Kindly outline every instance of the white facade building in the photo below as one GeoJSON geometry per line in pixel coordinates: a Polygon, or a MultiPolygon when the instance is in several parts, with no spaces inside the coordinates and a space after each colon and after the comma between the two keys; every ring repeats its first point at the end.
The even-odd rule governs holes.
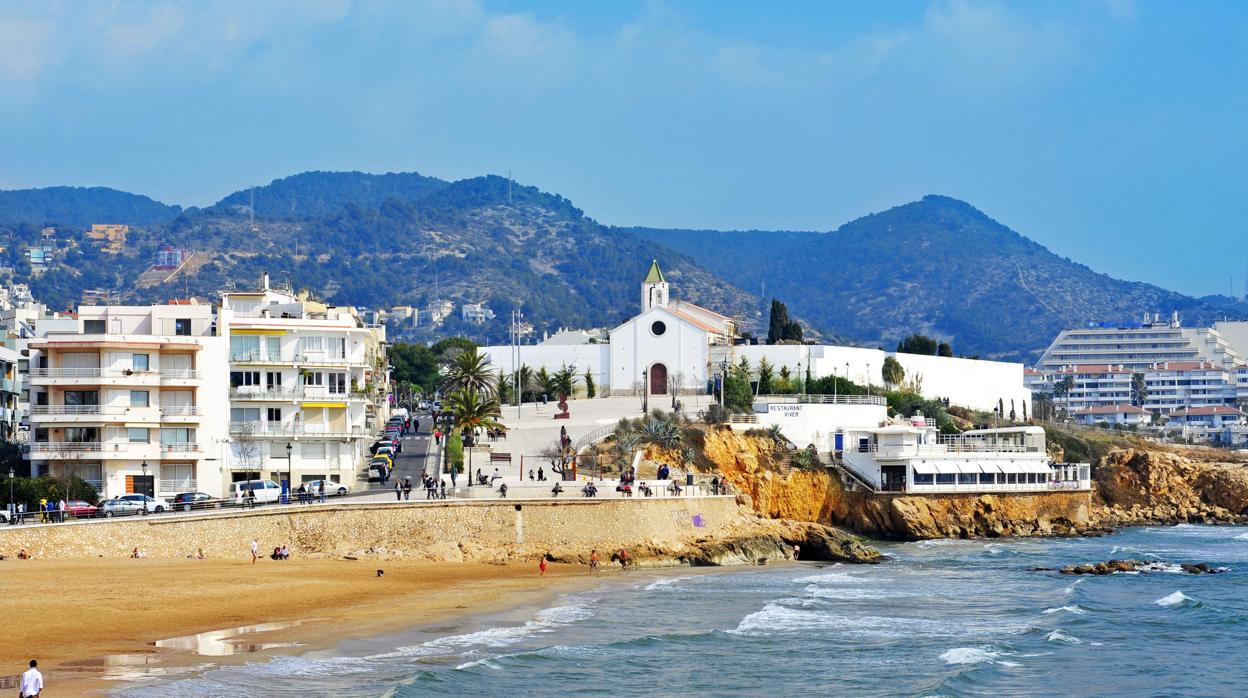
{"type": "Polygon", "coordinates": [[[78,318],[42,324],[43,336],[30,342],[31,423],[33,436],[28,448],[33,475],[75,474],[96,487],[103,497],[145,492],[159,497],[197,490],[219,495],[223,490],[223,465],[220,457],[225,443],[228,402],[224,375],[226,340],[216,333],[212,306],[207,305],[81,306],[78,318]]]}
{"type": "MultiPolygon", "coordinates": [[[[761,358],[766,358],[777,372],[786,366],[795,379],[804,380],[808,370],[813,379],[840,375],[860,385],[882,386],[881,373],[885,357],[894,356],[905,370],[907,382],[918,384],[923,395],[948,399],[953,404],[989,412],[1003,403],[1007,415],[1012,405],[1020,416],[1032,394],[1023,382],[1023,364],[891,353],[873,349],[825,345],[737,345],[733,319],[684,301],[670,299],[670,287],[657,264],[653,262],[641,286],[641,313],[611,331],[608,345],[522,345],[518,364],[555,371],[566,365],[575,365],[580,375],[588,368],[605,395],[635,395],[646,389],[650,395],[668,395],[672,393],[705,393],[717,375],[745,358],[755,371],[761,358]]],[[[481,348],[493,366],[507,373],[515,371],[514,347],[494,346],[481,348]]]]}
{"type": "Polygon", "coordinates": [[[1046,372],[1072,365],[1119,365],[1132,370],[1143,369],[1162,362],[1206,362],[1230,368],[1241,362],[1241,357],[1219,330],[1212,328],[1183,328],[1176,313],[1167,322],[1155,316],[1142,322],[1119,325],[1101,324],[1096,326],[1063,330],[1045,351],[1036,365],[1037,370],[1046,372]]]}
{"type": "Polygon", "coordinates": [[[290,471],[294,487],[312,479],[353,483],[366,458],[368,446],[388,416],[388,373],[385,368],[384,328],[364,325],[354,308],[329,306],[288,291],[270,288],[266,274],[258,291],[223,293],[219,322],[229,341],[228,373],[229,403],[227,481],[267,478],[281,483],[290,471]]]}
{"type": "Polygon", "coordinates": [[[1074,417],[1079,424],[1090,425],[1146,426],[1152,423],[1152,413],[1145,409],[1133,405],[1125,404],[1121,405],[1095,406],[1085,408],[1074,413],[1074,417]]]}

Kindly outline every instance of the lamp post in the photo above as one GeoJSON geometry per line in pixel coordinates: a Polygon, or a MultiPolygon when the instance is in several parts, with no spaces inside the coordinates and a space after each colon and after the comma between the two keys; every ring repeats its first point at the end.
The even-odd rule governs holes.
{"type": "Polygon", "coordinates": [[[643,395],[643,415],[648,412],[648,398],[649,388],[648,369],[643,369],[642,376],[643,378],[642,385],[643,395]]]}
{"type": "Polygon", "coordinates": [[[287,474],[286,491],[285,495],[287,504],[289,504],[291,500],[291,496],[293,480],[292,471],[292,444],[288,442],[285,447],[288,466],[287,467],[287,474]]]}
{"type": "Polygon", "coordinates": [[[142,479],[144,484],[143,486],[145,499],[142,505],[141,512],[142,515],[147,515],[148,504],[145,497],[148,496],[147,477],[147,471],[148,465],[145,459],[141,462],[142,479]]]}
{"type": "Polygon", "coordinates": [[[797,369],[799,384],[799,394],[804,394],[804,383],[802,371],[802,362],[799,360],[797,364],[797,369]]]}
{"type": "Polygon", "coordinates": [[[837,402],[838,386],[837,387],[838,379],[837,374],[836,367],[833,367],[833,378],[834,398],[833,403],[837,402]]]}
{"type": "Polygon", "coordinates": [[[869,397],[871,394],[871,386],[870,365],[868,362],[866,365],[866,380],[868,393],[867,394],[869,397]]]}
{"type": "Polygon", "coordinates": [[[11,467],[8,473],[9,481],[9,510],[10,514],[9,518],[10,524],[16,524],[16,505],[14,501],[14,487],[15,471],[13,467],[11,467]]]}

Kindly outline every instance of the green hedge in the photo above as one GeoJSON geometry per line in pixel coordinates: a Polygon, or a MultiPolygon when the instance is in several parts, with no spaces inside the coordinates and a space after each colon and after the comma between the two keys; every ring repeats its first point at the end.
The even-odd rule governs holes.
{"type": "MultiPolygon", "coordinates": [[[[63,478],[44,476],[36,478],[15,478],[12,483],[13,500],[18,503],[26,503],[28,511],[38,511],[38,501],[45,498],[51,501],[57,501],[65,495],[68,487],[68,495],[66,499],[87,501],[92,504],[98,504],[99,496],[94,487],[77,477],[63,478]]],[[[0,480],[0,503],[6,508],[10,502],[9,497],[10,487],[6,477],[0,480]]]]}

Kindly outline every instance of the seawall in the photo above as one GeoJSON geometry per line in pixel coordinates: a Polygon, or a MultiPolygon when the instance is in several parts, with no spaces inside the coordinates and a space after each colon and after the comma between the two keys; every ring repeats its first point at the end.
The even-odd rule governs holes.
{"type": "Polygon", "coordinates": [[[185,557],[201,550],[210,558],[248,557],[251,540],[256,539],[263,554],[284,543],[296,557],[350,556],[407,557],[426,560],[502,562],[548,555],[557,560],[585,562],[594,548],[607,560],[611,552],[625,546],[641,564],[738,564],[790,557],[794,543],[826,560],[874,561],[879,554],[832,529],[765,519],[738,505],[734,496],[674,498],[454,501],[264,507],[250,511],[193,515],[172,514],[114,520],[0,528],[0,552],[14,556],[22,547],[38,558],[86,559],[96,557],[125,557],[137,546],[150,557],[185,557]]]}

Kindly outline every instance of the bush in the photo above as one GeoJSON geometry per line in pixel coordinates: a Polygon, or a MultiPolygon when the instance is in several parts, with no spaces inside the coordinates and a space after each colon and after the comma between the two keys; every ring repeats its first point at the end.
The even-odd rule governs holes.
{"type": "Polygon", "coordinates": [[[724,407],[716,403],[712,403],[705,412],[705,421],[709,424],[717,425],[726,423],[730,416],[730,412],[724,407]]]}
{"type": "MultiPolygon", "coordinates": [[[[92,504],[97,504],[100,497],[93,487],[79,477],[61,478],[44,476],[36,478],[15,478],[13,482],[13,497],[15,502],[27,504],[27,510],[36,510],[40,498],[56,501],[62,498],[82,500],[92,504]],[[68,488],[68,496],[64,496],[68,488]]],[[[9,503],[9,483],[0,481],[0,501],[6,508],[9,503]]]]}
{"type": "Polygon", "coordinates": [[[447,463],[454,467],[456,473],[463,473],[464,457],[462,435],[457,431],[453,431],[446,440],[445,451],[445,458],[447,463]]]}
{"type": "Polygon", "coordinates": [[[724,406],[732,413],[750,413],[753,408],[753,395],[749,381],[729,376],[724,383],[724,406]]]}

